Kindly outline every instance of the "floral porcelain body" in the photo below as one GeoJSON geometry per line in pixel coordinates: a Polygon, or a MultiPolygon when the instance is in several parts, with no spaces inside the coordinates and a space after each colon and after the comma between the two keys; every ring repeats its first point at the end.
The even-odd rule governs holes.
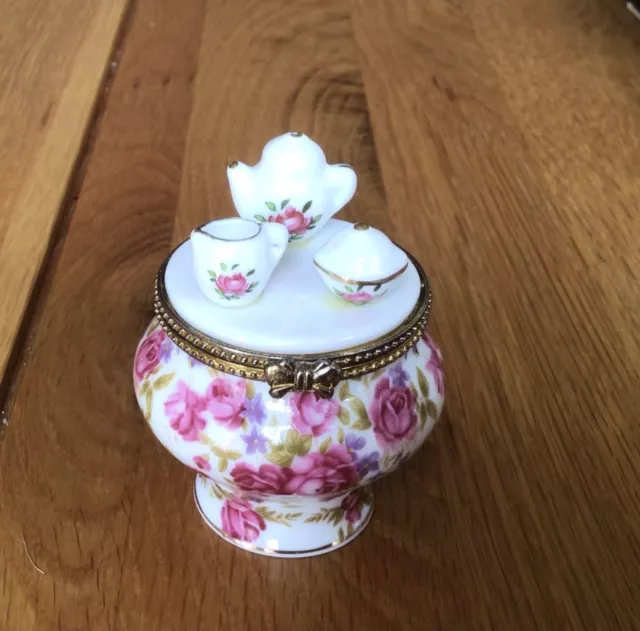
{"type": "Polygon", "coordinates": [[[343,229],[330,239],[314,256],[314,264],[325,285],[340,298],[354,305],[366,305],[391,294],[406,280],[404,274],[408,267],[408,258],[406,253],[381,232],[365,224],[359,223],[343,229]]]}
{"type": "Polygon", "coordinates": [[[277,224],[269,224],[265,225],[239,218],[228,218],[211,222],[193,231],[191,235],[191,243],[193,255],[193,272],[200,289],[208,299],[222,306],[244,306],[253,302],[262,294],[268,280],[284,253],[288,242],[288,234],[284,226],[277,224]]]}
{"type": "Polygon", "coordinates": [[[312,239],[331,217],[348,203],[354,195],[357,184],[356,173],[347,165],[329,165],[321,148],[306,135],[294,132],[271,139],[265,146],[260,161],[253,167],[237,161],[230,164],[227,170],[228,179],[234,204],[241,217],[261,222],[282,224],[287,228],[290,242],[312,239]]]}
{"type": "MultiPolygon", "coordinates": [[[[225,540],[256,553],[288,557],[309,556],[337,549],[362,532],[374,510],[371,483],[394,470],[417,451],[435,425],[444,404],[444,376],[440,351],[425,329],[430,301],[427,279],[414,260],[408,261],[407,278],[392,301],[381,300],[369,308],[378,316],[363,322],[360,309],[328,293],[313,268],[314,240],[287,251],[260,299],[243,310],[226,310],[208,301],[188,273],[192,253],[189,240],[176,249],[158,274],[155,317],[137,347],[133,375],[136,396],[149,427],[171,454],[196,472],[195,502],[206,523],[225,540]]],[[[333,220],[326,227],[328,238],[351,225],[333,220]]]]}

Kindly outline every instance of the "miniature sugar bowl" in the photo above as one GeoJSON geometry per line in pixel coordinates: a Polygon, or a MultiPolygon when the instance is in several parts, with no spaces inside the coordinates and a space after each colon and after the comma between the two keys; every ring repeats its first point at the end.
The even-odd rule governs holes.
{"type": "Polygon", "coordinates": [[[314,264],[324,283],[338,297],[354,305],[366,305],[378,300],[394,292],[404,281],[409,261],[405,252],[391,241],[384,233],[363,223],[358,223],[341,231],[330,239],[314,256],[314,264]]]}

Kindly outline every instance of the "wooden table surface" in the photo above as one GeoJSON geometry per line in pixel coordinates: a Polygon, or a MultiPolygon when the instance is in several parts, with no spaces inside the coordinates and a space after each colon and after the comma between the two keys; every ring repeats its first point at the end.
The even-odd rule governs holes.
{"type": "Polygon", "coordinates": [[[37,23],[15,15],[36,0],[0,1],[25,36],[0,39],[4,75],[1,115],[0,228],[0,370],[4,368],[4,431],[0,440],[0,630],[5,631],[283,629],[638,630],[640,623],[640,225],[640,24],[615,0],[141,0],[130,2],[63,0],[37,23]],[[135,403],[130,373],[136,343],[150,317],[153,277],[164,256],[200,221],[233,213],[224,167],[231,158],[255,163],[266,140],[291,129],[307,133],[324,147],[331,162],[351,162],[360,176],[356,199],[339,215],[378,226],[415,254],[429,273],[436,294],[430,328],[444,350],[448,392],[445,412],[426,446],[405,467],[377,484],[377,512],[365,533],[346,548],[322,557],[295,561],[255,557],[224,543],[205,527],[192,500],[192,475],[152,438],[135,403]]]}

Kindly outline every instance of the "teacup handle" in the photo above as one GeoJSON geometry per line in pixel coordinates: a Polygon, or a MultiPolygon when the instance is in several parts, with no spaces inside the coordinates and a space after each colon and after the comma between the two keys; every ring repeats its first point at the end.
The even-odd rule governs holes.
{"type": "Polygon", "coordinates": [[[274,222],[267,222],[262,224],[262,228],[266,231],[267,238],[270,246],[270,256],[274,265],[278,262],[283,255],[288,245],[289,234],[287,228],[282,224],[274,222]]]}

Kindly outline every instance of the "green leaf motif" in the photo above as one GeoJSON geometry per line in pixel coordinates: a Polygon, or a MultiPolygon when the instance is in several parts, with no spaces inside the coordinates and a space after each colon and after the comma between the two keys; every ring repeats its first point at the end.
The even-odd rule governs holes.
{"type": "Polygon", "coordinates": [[[267,220],[263,215],[259,214],[255,214],[253,218],[260,222],[267,222],[267,220]]]}
{"type": "Polygon", "coordinates": [[[246,275],[247,277],[253,275],[255,273],[255,269],[252,269],[248,271],[246,275]]]}
{"type": "Polygon", "coordinates": [[[341,444],[345,443],[344,442],[344,432],[341,427],[338,427],[337,436],[338,442],[341,444]]]}
{"type": "Polygon", "coordinates": [[[350,286],[349,285],[345,285],[345,290],[349,293],[354,293],[354,289],[350,286]]]}
{"type": "Polygon", "coordinates": [[[366,419],[368,422],[368,414],[365,406],[361,399],[351,394],[348,400],[352,410],[356,415],[360,419],[366,419]]]}
{"type": "Polygon", "coordinates": [[[223,500],[224,496],[216,484],[211,484],[210,488],[209,490],[211,495],[215,496],[218,500],[223,500]]]}
{"type": "Polygon", "coordinates": [[[424,374],[420,368],[417,368],[418,384],[419,389],[422,396],[427,399],[429,398],[429,387],[428,382],[424,374]]]}
{"type": "Polygon", "coordinates": [[[418,406],[418,412],[420,423],[421,429],[424,428],[427,422],[428,418],[427,406],[425,402],[421,401],[418,406]]]}
{"type": "Polygon", "coordinates": [[[316,224],[321,220],[322,216],[321,214],[316,216],[312,219],[312,220],[310,225],[314,226],[316,224]]]}
{"type": "Polygon", "coordinates": [[[151,419],[151,415],[153,399],[153,394],[151,390],[147,390],[145,398],[145,419],[149,422],[151,419]]]}
{"type": "Polygon", "coordinates": [[[330,446],[331,446],[332,440],[331,436],[329,436],[320,444],[319,449],[318,449],[320,453],[326,453],[330,446]]]}
{"type": "Polygon", "coordinates": [[[248,380],[245,383],[245,393],[247,398],[252,399],[255,395],[256,394],[255,390],[255,386],[253,382],[254,381],[248,380]]]}
{"type": "Polygon", "coordinates": [[[341,401],[344,401],[350,395],[348,383],[347,381],[343,381],[338,390],[338,394],[341,401]]]}
{"type": "Polygon", "coordinates": [[[409,386],[412,393],[415,399],[419,398],[418,397],[418,393],[416,388],[413,382],[410,382],[409,386]]]}
{"type": "Polygon", "coordinates": [[[310,209],[312,205],[312,201],[309,201],[305,203],[303,207],[302,212],[305,213],[310,209]]]}
{"type": "Polygon", "coordinates": [[[432,400],[428,400],[426,404],[426,407],[428,415],[435,420],[438,416],[438,412],[436,403],[432,400]]]}
{"type": "Polygon", "coordinates": [[[271,212],[276,212],[276,207],[274,203],[272,202],[265,202],[266,205],[271,212]]]}
{"type": "Polygon", "coordinates": [[[348,411],[344,406],[340,406],[340,407],[337,414],[339,421],[344,425],[348,426],[350,423],[350,416],[348,411]]]}
{"type": "Polygon", "coordinates": [[[222,263],[221,261],[220,266],[223,271],[227,271],[227,266],[223,261],[222,263]]]}
{"type": "Polygon", "coordinates": [[[305,523],[333,522],[334,527],[338,525],[342,519],[344,514],[344,510],[340,506],[332,508],[323,508],[317,513],[305,519],[305,523]]]}
{"type": "Polygon", "coordinates": [[[284,445],[274,445],[271,450],[266,457],[269,462],[281,467],[288,467],[292,464],[294,456],[289,453],[284,447],[284,445]]]}
{"type": "Polygon", "coordinates": [[[360,417],[351,425],[352,429],[362,431],[369,429],[371,427],[371,423],[368,417],[360,417]]]}
{"type": "Polygon", "coordinates": [[[341,526],[339,529],[338,527],[338,540],[339,542],[343,542],[345,539],[345,535],[341,526]]]}
{"type": "Polygon", "coordinates": [[[221,296],[225,297],[225,294],[220,289],[216,287],[215,292],[221,296]]]}
{"type": "Polygon", "coordinates": [[[285,513],[285,514],[274,511],[263,506],[259,506],[254,510],[267,521],[277,523],[287,527],[291,527],[290,521],[294,521],[301,517],[302,513],[285,513]]]}
{"type": "Polygon", "coordinates": [[[210,276],[213,280],[215,280],[217,279],[217,275],[215,271],[211,270],[208,270],[208,272],[210,276]]]}
{"type": "Polygon", "coordinates": [[[373,291],[376,292],[378,292],[380,290],[381,286],[381,284],[379,284],[375,286],[373,291]]]}
{"type": "Polygon", "coordinates": [[[175,372],[171,373],[168,373],[156,379],[153,385],[153,389],[157,391],[166,387],[171,383],[174,378],[176,374],[175,372]]]}
{"type": "Polygon", "coordinates": [[[280,209],[282,210],[289,204],[290,200],[291,199],[286,199],[281,202],[280,209]]]}
{"type": "Polygon", "coordinates": [[[285,450],[292,456],[306,456],[311,448],[313,436],[311,434],[307,435],[302,435],[294,429],[290,429],[287,433],[285,438],[284,445],[285,450]]]}
{"type": "Polygon", "coordinates": [[[218,471],[222,473],[223,472],[227,469],[228,464],[228,460],[225,458],[220,458],[218,462],[218,471]]]}
{"type": "Polygon", "coordinates": [[[234,264],[231,268],[232,271],[239,267],[239,264],[234,264]]]}

